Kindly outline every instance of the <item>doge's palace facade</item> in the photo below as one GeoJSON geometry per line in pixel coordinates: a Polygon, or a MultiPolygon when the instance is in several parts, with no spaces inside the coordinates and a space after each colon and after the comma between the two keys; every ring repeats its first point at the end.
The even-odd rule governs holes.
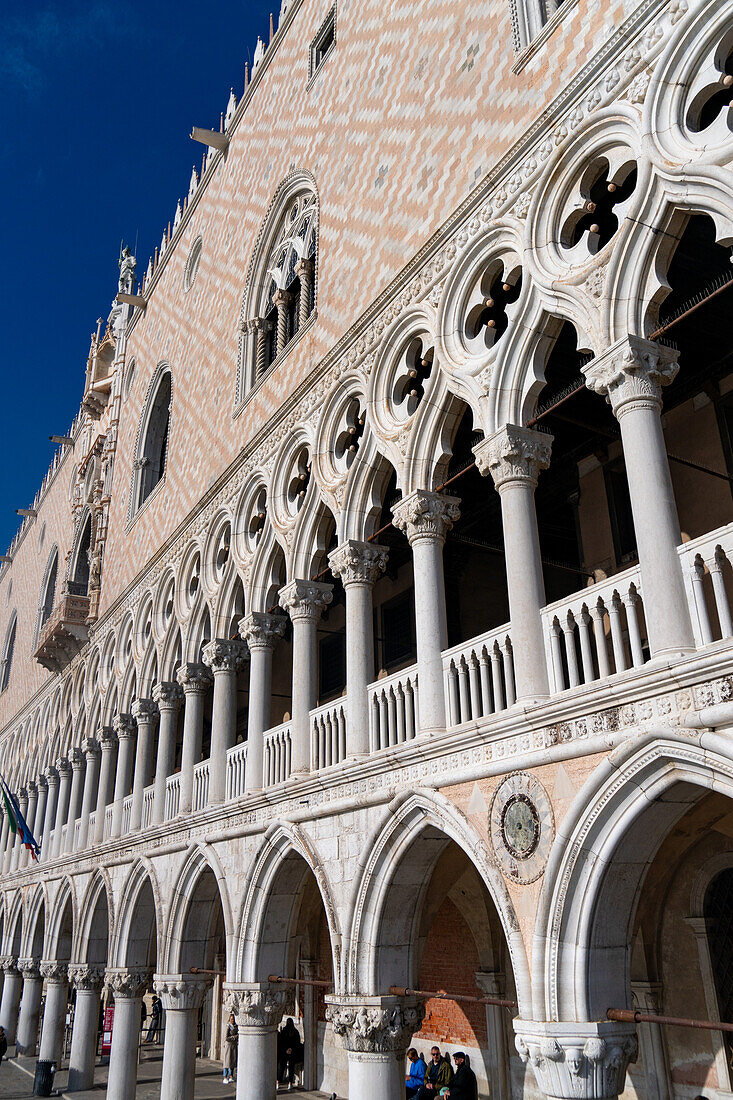
{"type": "Polygon", "coordinates": [[[240,1027],[238,1096],[274,1097],[276,1030],[284,1014],[294,1015],[305,1041],[304,1084],[356,1100],[401,1098],[406,1047],[468,1050],[483,1099],[715,1098],[731,1093],[733,1049],[725,1032],[610,1020],[608,1008],[717,1021],[733,1019],[733,362],[731,346],[733,11],[711,0],[392,0],[284,0],[278,22],[217,131],[194,130],[207,152],[143,276],[125,250],[112,313],[92,338],[81,409],[0,569],[0,760],[43,851],[34,864],[5,824],[0,837],[1,1023],[19,1052],[56,1060],[71,999],[69,1089],[91,1087],[100,1001],[115,1002],[108,1097],[134,1097],[141,998],[159,991],[166,1013],[162,1097],[192,1097],[197,1053],[220,1057],[223,1021],[231,1006],[240,1027]],[[415,994],[439,990],[516,1001],[516,1008],[415,994]]]}

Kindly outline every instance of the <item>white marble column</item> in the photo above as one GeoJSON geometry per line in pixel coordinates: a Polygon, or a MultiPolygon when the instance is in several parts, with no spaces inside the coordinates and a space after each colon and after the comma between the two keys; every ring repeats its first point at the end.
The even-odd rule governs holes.
{"type": "Polygon", "coordinates": [[[366,686],[374,679],[373,587],[379,576],[385,571],[389,550],[376,544],[348,540],[330,553],[328,559],[333,575],[341,579],[345,591],[346,611],[347,730],[346,739],[347,756],[364,756],[369,754],[369,703],[366,686]]]}
{"type": "MultiPolygon", "coordinates": [[[[38,789],[35,781],[29,781],[27,785],[28,795],[28,804],[25,819],[31,835],[35,837],[35,826],[37,813],[38,797],[38,789]]],[[[29,850],[23,849],[20,862],[20,866],[26,866],[32,858],[29,850]]]]}
{"type": "Polygon", "coordinates": [[[45,775],[48,789],[43,830],[43,839],[41,857],[44,861],[52,857],[53,844],[52,844],[60,785],[60,779],[59,774],[55,767],[51,766],[46,769],[45,775]]]}
{"type": "Polygon", "coordinates": [[[540,613],[546,602],[535,503],[535,492],[540,471],[549,467],[552,436],[526,428],[507,425],[474,448],[477,466],[482,474],[491,474],[501,500],[507,586],[511,625],[511,636],[517,701],[531,702],[549,696],[549,680],[540,613]]]}
{"type": "Polygon", "coordinates": [[[327,1016],[335,1033],[341,1040],[348,1053],[349,1079],[349,1097],[377,1097],[381,1100],[403,1100],[405,1093],[405,1070],[406,1052],[413,1034],[420,1029],[425,1013],[424,1003],[392,996],[378,997],[357,996],[326,996],[327,1016]]]}
{"type": "MultiPolygon", "coordinates": [[[[15,835],[10,864],[10,871],[16,871],[20,863],[21,851],[24,851],[19,830],[15,835]]],[[[25,817],[28,804],[28,792],[26,788],[22,788],[18,791],[17,798],[21,814],[25,817]]]]}
{"type": "Polygon", "coordinates": [[[101,753],[98,741],[93,738],[85,738],[82,744],[82,750],[84,754],[86,763],[80,819],[80,826],[78,840],[78,850],[82,851],[86,849],[88,841],[90,816],[95,805],[98,791],[101,753]]]}
{"type": "Polygon", "coordinates": [[[108,1077],[107,1100],[135,1100],[137,1082],[138,1048],[141,1020],[141,1001],[150,979],[149,970],[140,968],[118,968],[107,970],[106,980],[114,995],[114,1016],[108,1077]]]}
{"type": "MultiPolygon", "coordinates": [[[[503,1006],[485,1005],[487,1034],[486,1067],[492,1100],[512,1100],[507,1027],[508,1017],[507,1011],[503,1006]]],[[[475,975],[476,984],[484,996],[503,998],[505,994],[505,982],[504,975],[498,972],[478,971],[475,975]]]]}
{"type": "MultiPolygon", "coordinates": [[[[674,1091],[670,1076],[664,1030],[661,1024],[641,1021],[638,1025],[638,1035],[646,1088],[646,1100],[670,1100],[674,1091]]],[[[631,980],[633,1006],[645,1014],[659,1015],[662,1011],[661,1000],[661,983],[631,980]]]]}
{"type": "Polygon", "coordinates": [[[417,649],[419,729],[422,733],[446,729],[446,710],[442,654],[448,643],[443,562],[443,547],[447,533],[459,516],[459,499],[421,490],[417,490],[397,503],[393,509],[394,525],[406,534],[413,553],[414,590],[417,649]]]}
{"type": "Polygon", "coordinates": [[[40,959],[27,958],[18,960],[18,967],[23,979],[23,984],[18,1021],[16,1045],[18,1054],[30,1057],[35,1057],[43,982],[40,967],[40,959]]]}
{"type": "Polygon", "coordinates": [[[289,614],[293,625],[292,696],[292,733],[291,774],[308,772],[310,768],[310,711],[318,705],[318,672],[317,625],[322,612],[332,602],[332,585],[312,581],[295,579],[279,591],[279,603],[289,614]]]}
{"type": "Polygon", "coordinates": [[[68,1004],[68,969],[66,964],[50,960],[41,963],[41,972],[46,983],[46,996],[39,1052],[39,1060],[59,1062],[62,1055],[66,1016],[68,1004]]]}
{"type": "Polygon", "coordinates": [[[138,699],[132,705],[132,714],[137,724],[137,736],[130,822],[130,832],[139,831],[142,825],[143,799],[144,791],[151,781],[153,749],[154,726],[158,716],[158,708],[153,699],[138,699]]]}
{"type": "Polygon", "coordinates": [[[66,758],[56,760],[56,768],[59,778],[59,782],[54,829],[53,849],[52,858],[57,858],[62,850],[62,832],[67,819],[70,795],[72,770],[71,765],[66,758]]]}
{"type": "Polygon", "coordinates": [[[9,955],[0,958],[0,967],[4,973],[4,978],[2,990],[2,999],[0,1003],[0,1025],[4,1028],[9,1046],[14,1044],[16,1040],[19,1006],[22,992],[23,978],[18,969],[18,960],[16,956],[9,955]]]}
{"type": "Polygon", "coordinates": [[[303,327],[310,316],[315,266],[313,259],[305,256],[296,265],[294,270],[300,281],[301,287],[299,305],[299,328],[303,327]]]}
{"type": "Polygon", "coordinates": [[[111,836],[116,837],[120,835],[122,830],[123,810],[123,802],[131,790],[132,776],[134,760],[134,746],[137,727],[132,714],[120,713],[113,716],[113,728],[118,740],[118,749],[114,791],[111,836]]]}
{"type": "Polygon", "coordinates": [[[165,1028],[160,1100],[194,1100],[196,1057],[196,1044],[198,1013],[211,979],[188,974],[155,975],[154,988],[160,997],[165,1014],[165,1028]]]}
{"type": "Polygon", "coordinates": [[[661,420],[662,387],[672,382],[678,371],[678,352],[630,334],[582,368],[588,389],[605,396],[619,422],[641,574],[644,614],[651,652],[654,658],[688,652],[694,648],[694,640],[682,569],[678,553],[681,535],[661,420]]]}
{"type": "Polygon", "coordinates": [[[254,612],[239,621],[239,631],[249,650],[250,656],[250,672],[248,702],[247,756],[245,774],[245,790],[260,790],[264,784],[263,774],[264,760],[264,734],[271,726],[271,701],[272,661],[274,649],[285,630],[286,617],[254,612]]]}
{"type": "Polygon", "coordinates": [[[246,648],[240,640],[214,639],[204,646],[202,655],[203,661],[211,670],[214,680],[208,798],[208,805],[224,802],[226,793],[226,753],[236,742],[237,704],[237,676],[246,654],[246,648]]]}
{"type": "Polygon", "coordinates": [[[116,734],[112,726],[101,726],[98,731],[98,741],[101,752],[101,760],[98,783],[93,843],[99,846],[104,840],[106,811],[113,799],[115,775],[116,752],[118,743],[116,734]]]}
{"type": "Polygon", "coordinates": [[[68,1074],[68,1091],[92,1090],[94,1084],[101,989],[104,982],[104,967],[85,964],[70,964],[68,971],[69,980],[73,984],[76,995],[68,1074]]]}
{"type": "MultiPolygon", "coordinates": [[[[317,1087],[318,1035],[317,994],[317,987],[305,985],[300,988],[303,1012],[304,1052],[303,1079],[302,1084],[305,1089],[315,1091],[317,1087]]],[[[316,980],[319,976],[317,959],[301,958],[300,962],[301,976],[306,981],[316,980]]]]}
{"type": "Polygon", "coordinates": [[[236,1100],[249,1100],[252,1096],[260,1100],[276,1100],[277,1062],[277,1029],[282,1017],[287,999],[287,990],[264,983],[228,983],[223,987],[228,996],[227,1012],[234,1012],[239,1031],[238,1050],[238,1062],[240,1069],[237,1075],[236,1100]]]}
{"type": "Polygon", "coordinates": [[[4,871],[4,866],[7,850],[8,852],[9,830],[9,819],[3,803],[0,808],[0,812],[3,818],[2,831],[0,835],[0,869],[4,871]]]}
{"type": "Polygon", "coordinates": [[[46,778],[43,774],[38,777],[36,782],[38,793],[38,801],[37,801],[33,834],[40,848],[42,847],[45,827],[46,811],[48,796],[48,783],[46,778]]]}
{"type": "Polygon", "coordinates": [[[180,793],[179,814],[191,813],[193,797],[193,768],[201,759],[204,710],[204,697],[212,682],[209,672],[205,665],[197,663],[186,663],[177,672],[177,678],[183,690],[185,699],[184,722],[180,784],[180,793]]]}
{"type": "Polygon", "coordinates": [[[284,290],[277,290],[273,298],[273,303],[277,309],[277,355],[279,356],[287,345],[291,336],[289,329],[288,318],[289,308],[292,302],[292,293],[284,290]]]}
{"type": "Polygon", "coordinates": [[[80,748],[74,747],[71,754],[72,778],[67,817],[67,827],[64,850],[67,854],[74,851],[75,829],[75,823],[80,816],[83,792],[85,761],[84,754],[80,748]]]}
{"type": "Polygon", "coordinates": [[[166,785],[168,776],[172,775],[175,762],[176,736],[179,709],[183,701],[183,691],[177,681],[157,683],[153,689],[153,698],[158,707],[160,716],[157,755],[155,769],[154,783],[153,824],[163,824],[165,817],[166,785]]]}
{"type": "Polygon", "coordinates": [[[628,1064],[636,1058],[638,1048],[634,1025],[607,1021],[589,1023],[525,1021],[516,1016],[513,1021],[516,1048],[523,1063],[531,1063],[539,1088],[551,1100],[615,1100],[624,1089],[628,1064]]]}

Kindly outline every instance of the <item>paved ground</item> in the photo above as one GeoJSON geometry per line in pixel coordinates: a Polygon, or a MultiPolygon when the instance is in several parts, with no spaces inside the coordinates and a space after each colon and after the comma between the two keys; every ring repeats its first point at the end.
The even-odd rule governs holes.
{"type": "MultiPolygon", "coordinates": [[[[31,1060],[15,1060],[2,1062],[0,1066],[0,1100],[33,1100],[33,1075],[36,1064],[31,1060]]],[[[223,1086],[221,1082],[221,1069],[219,1064],[201,1058],[198,1063],[195,1096],[196,1100],[210,1100],[214,1097],[224,1100],[235,1095],[235,1085],[223,1086]]],[[[139,1068],[136,1100],[159,1100],[162,1057],[161,1052],[155,1051],[146,1055],[139,1068]]],[[[101,1100],[105,1094],[107,1067],[97,1067],[96,1082],[94,1090],[64,1094],[63,1090],[67,1081],[67,1074],[64,1069],[56,1075],[55,1087],[62,1090],[55,1095],[67,1096],[69,1100],[101,1100]]],[[[327,1094],[298,1091],[292,1093],[282,1092],[283,1096],[289,1095],[296,1096],[303,1100],[322,1100],[327,1094]]]]}

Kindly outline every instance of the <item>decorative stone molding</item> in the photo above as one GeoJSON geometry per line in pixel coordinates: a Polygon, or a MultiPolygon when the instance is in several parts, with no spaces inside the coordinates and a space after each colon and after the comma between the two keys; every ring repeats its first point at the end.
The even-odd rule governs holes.
{"type": "Polygon", "coordinates": [[[393,506],[394,525],[406,534],[411,545],[419,539],[437,540],[443,542],[448,532],[460,516],[460,499],[424,490],[417,490],[393,506]]]}
{"type": "Polygon", "coordinates": [[[326,1017],[348,1051],[371,1054],[404,1053],[413,1034],[419,1030],[425,1015],[425,1002],[394,997],[356,997],[326,996],[326,1017]]]}
{"type": "Polygon", "coordinates": [[[239,672],[246,655],[246,648],[240,641],[225,639],[213,639],[206,644],[203,650],[202,657],[204,662],[211,670],[214,675],[223,672],[239,672]]]}
{"type": "Polygon", "coordinates": [[[39,959],[31,958],[23,958],[17,960],[17,971],[21,973],[25,979],[40,979],[42,972],[42,965],[39,959]]]}
{"type": "Polygon", "coordinates": [[[0,969],[4,971],[6,974],[17,973],[19,972],[18,967],[18,957],[14,955],[0,956],[0,969]]]}
{"type": "Polygon", "coordinates": [[[136,722],[132,714],[123,713],[119,713],[113,716],[113,729],[116,734],[119,741],[126,739],[131,739],[135,737],[137,729],[136,722]]]}
{"type": "Polygon", "coordinates": [[[88,964],[69,964],[68,969],[69,982],[79,991],[99,993],[101,991],[105,978],[105,971],[104,966],[96,966],[88,964]]]}
{"type": "Polygon", "coordinates": [[[122,998],[136,999],[143,995],[150,982],[150,970],[146,968],[113,968],[106,970],[105,977],[106,984],[112,989],[115,999],[122,998]]]}
{"type": "Polygon", "coordinates": [[[313,581],[296,579],[279,590],[279,605],[288,612],[292,621],[307,619],[317,620],[325,609],[333,600],[332,585],[313,581]]]}
{"type": "Polygon", "coordinates": [[[252,612],[239,622],[239,629],[240,635],[250,650],[258,648],[274,648],[278,640],[284,633],[287,622],[286,617],[267,613],[252,612]]]}
{"type": "Polygon", "coordinates": [[[341,578],[344,587],[355,583],[373,585],[381,574],[385,572],[389,552],[387,548],[378,544],[362,542],[350,539],[340,545],[327,556],[333,575],[341,578]]]}
{"type": "Polygon", "coordinates": [[[211,675],[207,667],[201,663],[186,663],[177,671],[177,679],[185,694],[192,693],[205,693],[211,685],[212,681],[211,675]]]}
{"type": "Polygon", "coordinates": [[[85,738],[82,742],[82,752],[86,758],[100,754],[101,751],[99,742],[94,738],[85,738]]]}
{"type": "Polygon", "coordinates": [[[547,1097],[563,1100],[614,1100],[624,1089],[626,1071],[629,1063],[636,1060],[638,1046],[634,1025],[605,1021],[595,1023],[529,1022],[517,1018],[513,1021],[516,1034],[515,1044],[521,1060],[532,1064],[540,1088],[547,1097]]]}
{"type": "Polygon", "coordinates": [[[158,709],[157,705],[153,699],[145,698],[135,699],[132,705],[131,710],[132,716],[138,724],[143,724],[152,722],[158,715],[158,709]]]}
{"type": "Polygon", "coordinates": [[[662,402],[662,387],[671,383],[679,370],[678,351],[630,334],[582,368],[588,389],[605,397],[618,420],[633,407],[643,407],[661,410],[662,402]]]}
{"type": "Polygon", "coordinates": [[[181,685],[176,681],[165,681],[156,684],[153,688],[153,699],[160,711],[167,710],[178,710],[183,701],[184,695],[181,685]]]}
{"type": "Polygon", "coordinates": [[[549,467],[553,439],[551,435],[515,425],[506,425],[473,448],[477,466],[482,475],[491,474],[498,492],[505,486],[519,482],[536,487],[539,472],[549,467]]]}
{"type": "Polygon", "coordinates": [[[155,974],[153,983],[155,992],[160,996],[165,1011],[186,1010],[198,1010],[208,988],[212,984],[210,978],[187,974],[165,975],[155,974]]]}
{"type": "Polygon", "coordinates": [[[240,1027],[276,1028],[280,1021],[288,1002],[288,989],[273,987],[268,983],[231,984],[227,983],[223,987],[227,996],[227,1012],[233,1012],[240,1027]]]}
{"type": "Polygon", "coordinates": [[[53,960],[44,960],[40,966],[40,972],[45,981],[49,984],[62,984],[68,981],[68,967],[66,963],[60,962],[53,960]]]}

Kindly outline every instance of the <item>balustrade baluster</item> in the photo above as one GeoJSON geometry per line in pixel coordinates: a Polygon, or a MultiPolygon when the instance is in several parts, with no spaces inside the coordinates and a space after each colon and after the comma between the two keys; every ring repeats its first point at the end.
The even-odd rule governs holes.
{"type": "Polygon", "coordinates": [[[550,635],[550,645],[552,658],[554,690],[558,692],[564,690],[566,686],[562,658],[562,652],[560,640],[561,631],[560,624],[556,616],[549,627],[550,635]]]}
{"type": "Polygon", "coordinates": [[[596,603],[591,605],[589,610],[593,625],[593,631],[595,640],[598,663],[599,677],[603,679],[610,675],[610,667],[604,619],[605,608],[600,599],[596,603]]]}
{"type": "Polygon", "coordinates": [[[513,654],[510,639],[506,636],[501,647],[505,687],[506,706],[510,707],[516,702],[516,690],[514,674],[513,654]]]}
{"type": "Polygon", "coordinates": [[[721,631],[721,638],[725,639],[733,636],[733,623],[725,583],[723,564],[727,562],[725,552],[718,546],[710,563],[709,570],[711,575],[715,602],[721,631]]]}
{"type": "Polygon", "coordinates": [[[569,687],[573,688],[579,685],[580,681],[575,642],[575,619],[570,611],[563,620],[561,624],[564,637],[565,648],[569,682],[569,687]]]}
{"type": "Polygon", "coordinates": [[[468,663],[469,684],[471,712],[471,718],[475,720],[482,716],[483,711],[482,709],[479,676],[478,663],[475,652],[472,650],[469,656],[468,663]]]}
{"type": "Polygon", "coordinates": [[[595,679],[595,674],[591,641],[591,622],[589,613],[585,604],[577,618],[578,633],[580,644],[583,675],[583,682],[587,684],[591,682],[595,679]]]}
{"type": "Polygon", "coordinates": [[[635,588],[632,584],[624,595],[623,602],[625,606],[633,667],[640,667],[644,662],[643,652],[637,610],[639,598],[635,588]]]}
{"type": "Polygon", "coordinates": [[[615,665],[615,671],[618,673],[626,670],[628,666],[623,637],[620,614],[621,602],[617,592],[614,592],[609,603],[608,608],[615,665]]]}
{"type": "Polygon", "coordinates": [[[468,676],[465,658],[461,657],[458,666],[458,672],[460,715],[460,721],[464,722],[469,720],[471,716],[470,711],[470,705],[468,687],[468,676]]]}
{"type": "Polygon", "coordinates": [[[495,712],[503,710],[505,705],[503,688],[502,671],[503,657],[498,642],[494,642],[491,653],[492,677],[494,708],[495,712]]]}
{"type": "Polygon", "coordinates": [[[414,688],[412,682],[408,679],[406,683],[404,691],[405,703],[405,723],[406,735],[409,740],[415,737],[417,718],[416,709],[417,711],[415,692],[416,682],[414,688]]]}
{"type": "Polygon", "coordinates": [[[481,691],[483,706],[482,714],[488,715],[492,712],[493,706],[490,680],[489,659],[485,647],[482,647],[479,660],[481,691]]]}

